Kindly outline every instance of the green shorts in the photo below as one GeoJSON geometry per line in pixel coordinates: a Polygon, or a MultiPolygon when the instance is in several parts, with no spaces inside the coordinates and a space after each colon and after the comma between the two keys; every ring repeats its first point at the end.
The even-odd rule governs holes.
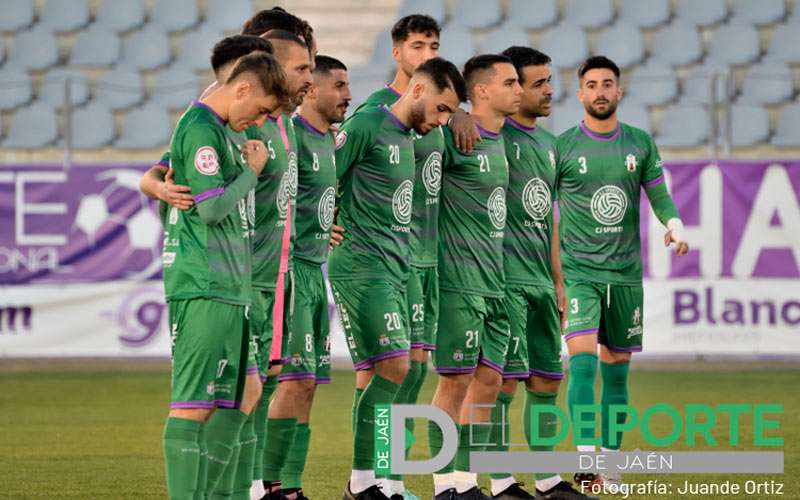
{"type": "Polygon", "coordinates": [[[508,312],[511,336],[503,377],[525,379],[532,375],[554,380],[561,380],[563,376],[561,357],[561,340],[560,319],[554,289],[546,286],[510,284],[506,287],[505,301],[508,312]]]}
{"type": "Polygon", "coordinates": [[[566,340],[582,335],[597,334],[599,343],[616,352],[640,352],[642,348],[643,326],[643,285],[614,285],[590,282],[566,280],[565,285],[567,300],[568,319],[565,334],[566,340]]]}
{"type": "MultiPolygon", "coordinates": [[[[266,381],[268,371],[271,365],[281,364],[281,360],[270,362],[270,356],[273,334],[273,315],[275,303],[275,292],[270,290],[253,290],[251,313],[251,336],[256,339],[257,349],[256,362],[262,381],[266,381]]],[[[285,355],[291,329],[294,297],[294,293],[292,271],[286,274],[284,294],[282,355],[285,355]]]]}
{"type": "Polygon", "coordinates": [[[250,349],[247,306],[228,304],[207,299],[172,300],[168,303],[172,342],[171,408],[178,409],[213,408],[236,408],[240,407],[250,349]]]}
{"type": "Polygon", "coordinates": [[[442,291],[440,295],[440,311],[434,363],[437,372],[443,374],[461,374],[474,372],[479,362],[502,374],[510,337],[509,322],[504,299],[487,297],[450,291],[442,291]]]}
{"type": "Polygon", "coordinates": [[[277,380],[316,380],[317,385],[330,383],[331,366],[328,294],[321,265],[294,259],[294,281],[295,285],[294,308],[292,318],[292,328],[284,354],[284,361],[282,371],[277,380]]]}
{"type": "Polygon", "coordinates": [[[376,362],[396,357],[407,356],[410,348],[409,331],[407,323],[407,308],[404,289],[385,280],[336,280],[331,280],[331,287],[341,323],[344,330],[349,350],[356,370],[363,370],[372,368],[376,362]]]}
{"type": "Polygon", "coordinates": [[[439,300],[438,273],[437,267],[421,267],[411,266],[407,288],[407,300],[409,307],[410,341],[411,348],[421,348],[427,351],[435,350],[436,329],[438,325],[439,300]]]}

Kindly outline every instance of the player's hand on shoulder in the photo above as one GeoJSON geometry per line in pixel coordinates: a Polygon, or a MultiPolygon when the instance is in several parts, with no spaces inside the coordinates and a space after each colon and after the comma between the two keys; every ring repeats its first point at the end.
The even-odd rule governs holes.
{"type": "Polygon", "coordinates": [[[267,162],[268,153],[265,144],[259,140],[249,140],[241,147],[241,153],[256,176],[259,176],[263,170],[267,162]]]}
{"type": "Polygon", "coordinates": [[[471,153],[474,148],[476,143],[480,141],[480,133],[479,133],[476,120],[469,114],[459,108],[453,115],[448,125],[453,133],[457,148],[464,153],[471,153]]]}
{"type": "Polygon", "coordinates": [[[170,168],[167,171],[163,181],[160,185],[159,194],[159,199],[171,206],[181,210],[187,210],[195,203],[190,193],[191,189],[189,186],[176,184],[174,180],[174,170],[170,168]]]}

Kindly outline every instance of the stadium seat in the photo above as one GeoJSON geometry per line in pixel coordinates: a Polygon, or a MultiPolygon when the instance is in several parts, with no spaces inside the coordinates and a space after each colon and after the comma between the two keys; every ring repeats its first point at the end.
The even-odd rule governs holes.
{"type": "Polygon", "coordinates": [[[786,14],[786,6],[784,0],[735,0],[734,7],[734,18],[754,24],[759,25],[764,25],[774,23],[783,19],[786,14]]]}
{"type": "Polygon", "coordinates": [[[640,30],[634,26],[621,23],[617,23],[602,33],[598,41],[596,48],[595,53],[607,56],[613,60],[622,68],[625,68],[641,62],[645,55],[645,47],[644,38],[640,30]]]}
{"type": "Polygon", "coordinates": [[[98,8],[96,15],[96,23],[114,32],[124,32],[139,27],[144,23],[145,15],[145,10],[143,0],[105,0],[98,8]]]}
{"type": "Polygon", "coordinates": [[[743,84],[742,93],[739,100],[745,103],[775,104],[792,99],[793,94],[793,77],[791,69],[784,63],[778,62],[766,62],[749,68],[743,84]]]}
{"type": "Polygon", "coordinates": [[[6,54],[6,50],[5,39],[2,37],[0,37],[0,66],[5,60],[6,54]]]}
{"type": "Polygon", "coordinates": [[[753,61],[759,57],[760,49],[760,44],[758,32],[752,24],[730,23],[719,27],[713,36],[709,47],[708,60],[710,61],[732,65],[743,65],[753,61]]]}
{"type": "Polygon", "coordinates": [[[0,94],[0,110],[10,110],[26,104],[32,99],[32,85],[30,75],[23,69],[7,65],[0,69],[0,86],[3,90],[0,94]]]}
{"type": "Polygon", "coordinates": [[[3,144],[6,148],[36,148],[51,145],[56,141],[58,135],[56,114],[53,108],[43,103],[37,102],[26,107],[17,109],[13,115],[8,134],[3,144]]]}
{"type": "Polygon", "coordinates": [[[733,98],[733,90],[730,84],[730,72],[726,65],[715,65],[714,63],[695,67],[688,72],[683,81],[681,102],[687,104],[707,104],[712,102],[711,89],[711,80],[716,73],[716,102],[720,103],[733,98]]]}
{"type": "Polygon", "coordinates": [[[549,31],[543,37],[541,45],[541,50],[552,58],[554,67],[564,68],[576,66],[584,60],[588,55],[587,46],[587,38],[583,29],[566,23],[562,23],[549,31]]]}
{"type": "Polygon", "coordinates": [[[152,22],[168,32],[182,31],[197,24],[199,15],[197,0],[158,0],[154,8],[151,16],[152,22]]]}
{"type": "Polygon", "coordinates": [[[577,26],[590,29],[597,28],[610,23],[614,17],[614,9],[612,0],[567,0],[565,11],[565,21],[577,26]]]}
{"type": "Polygon", "coordinates": [[[465,27],[474,29],[479,28],[486,28],[500,22],[502,15],[501,8],[499,0],[459,0],[455,9],[455,20],[465,27]]]}
{"type": "Polygon", "coordinates": [[[386,67],[394,65],[394,60],[392,57],[391,51],[393,43],[391,38],[391,34],[389,31],[379,32],[374,43],[369,62],[369,65],[379,65],[382,67],[386,67]]]}
{"type": "Polygon", "coordinates": [[[139,103],[143,99],[144,89],[143,79],[139,71],[134,68],[121,66],[107,72],[98,79],[95,85],[95,91],[94,95],[96,101],[114,110],[129,108],[139,103]]]}
{"type": "Polygon", "coordinates": [[[186,107],[190,101],[198,97],[200,92],[197,76],[193,71],[184,68],[174,67],[159,73],[155,80],[152,92],[151,100],[158,105],[171,110],[180,110],[186,107]]]}
{"type": "MultiPolygon", "coordinates": [[[[126,39],[123,50],[122,64],[129,65],[135,67],[141,70],[152,70],[166,64],[170,61],[170,43],[168,35],[158,27],[151,24],[152,25],[146,25],[141,29],[133,33],[126,39]]],[[[203,50],[198,46],[197,51],[203,50]]]]}
{"type": "Polygon", "coordinates": [[[209,0],[205,16],[206,23],[223,32],[239,32],[243,23],[246,19],[250,18],[253,12],[251,0],[209,0]]]}
{"type": "Polygon", "coordinates": [[[404,17],[413,14],[426,14],[433,18],[440,24],[444,23],[446,16],[446,11],[445,0],[404,0],[399,11],[398,17],[404,17]]]}
{"type": "Polygon", "coordinates": [[[703,105],[677,105],[669,108],[665,111],[659,134],[656,141],[658,145],[665,147],[695,147],[705,144],[710,136],[711,123],[709,113],[703,105]]]}
{"type": "Polygon", "coordinates": [[[210,68],[210,58],[213,47],[222,37],[221,33],[212,27],[205,25],[199,29],[184,34],[181,42],[176,65],[186,69],[197,70],[204,70],[210,68]]]}
{"type": "Polygon", "coordinates": [[[41,25],[47,27],[53,31],[58,33],[74,31],[85,26],[89,20],[89,6],[87,0],[48,0],[42,9],[39,21],[41,25]]]}
{"type": "Polygon", "coordinates": [[[118,35],[102,25],[94,25],[88,29],[79,33],[71,52],[70,61],[70,65],[94,66],[103,67],[112,65],[119,60],[122,45],[118,35]]]}
{"type": "Polygon", "coordinates": [[[70,130],[72,138],[72,147],[79,149],[88,149],[101,148],[108,145],[113,141],[115,134],[115,121],[112,112],[107,108],[97,103],[92,103],[87,106],[73,110],[70,119],[70,130]]]}
{"type": "Polygon", "coordinates": [[[165,109],[152,103],[148,103],[143,106],[132,110],[127,113],[125,123],[120,137],[115,144],[117,147],[129,149],[146,149],[166,145],[169,141],[171,133],[172,122],[168,113],[165,109]]]}
{"type": "Polygon", "coordinates": [[[465,27],[457,23],[451,22],[442,30],[440,37],[441,43],[441,47],[439,52],[440,56],[450,61],[460,67],[471,57],[475,54],[475,44],[471,34],[465,27]]]}
{"type": "Polygon", "coordinates": [[[730,120],[731,130],[731,135],[730,135],[732,146],[739,147],[747,147],[756,145],[765,141],[769,135],[769,119],[767,111],[762,106],[737,104],[730,107],[731,116],[730,120]]]}
{"type": "Polygon", "coordinates": [[[529,29],[541,29],[552,25],[557,21],[558,15],[557,0],[510,0],[507,16],[506,24],[512,26],[516,26],[529,29]]]}
{"type": "Polygon", "coordinates": [[[786,106],[782,109],[779,115],[775,134],[771,141],[772,145],[780,147],[800,147],[800,103],[795,103],[786,106]]]}
{"type": "Polygon", "coordinates": [[[652,132],[650,120],[650,113],[646,107],[635,103],[623,103],[620,106],[618,112],[619,120],[629,125],[642,129],[648,133],[652,132]]]}
{"type": "Polygon", "coordinates": [[[517,45],[522,46],[530,46],[530,40],[526,31],[518,27],[503,25],[487,34],[482,44],[481,53],[499,53],[511,46],[517,45]]]}
{"type": "Polygon", "coordinates": [[[677,19],[698,26],[705,27],[725,20],[728,14],[726,0],[704,0],[700,1],[694,0],[677,0],[677,4],[676,15],[677,19]]]}
{"type": "Polygon", "coordinates": [[[767,53],[767,56],[771,59],[795,64],[800,63],[800,24],[782,24],[773,29],[767,53]]]}
{"type": "Polygon", "coordinates": [[[12,0],[4,2],[2,16],[0,16],[0,32],[13,32],[28,27],[33,23],[34,17],[34,5],[33,0],[12,0]]]}
{"type": "Polygon", "coordinates": [[[620,20],[626,24],[642,28],[652,28],[663,24],[669,20],[671,6],[669,0],[623,0],[621,5],[620,14],[620,20]]]}
{"type": "Polygon", "coordinates": [[[579,124],[583,118],[584,113],[584,109],[577,100],[570,100],[570,102],[554,106],[552,116],[552,133],[559,135],[569,129],[579,124]]]}
{"type": "Polygon", "coordinates": [[[64,107],[66,98],[65,93],[66,79],[69,78],[70,84],[70,102],[72,106],[80,106],[87,102],[89,98],[89,85],[86,77],[82,72],[66,68],[57,68],[48,72],[42,80],[38,96],[39,100],[51,106],[56,109],[60,109],[64,107]]]}
{"type": "Polygon", "coordinates": [[[678,93],[678,83],[674,72],[669,66],[656,62],[649,62],[648,64],[635,68],[631,74],[629,83],[623,86],[624,90],[624,101],[650,106],[662,106],[674,100],[678,93]]]}
{"type": "Polygon", "coordinates": [[[19,32],[15,37],[14,42],[9,55],[9,63],[29,70],[33,70],[37,71],[46,69],[57,63],[59,54],[56,40],[54,35],[49,29],[39,26],[35,26],[30,30],[19,32]]]}
{"type": "Polygon", "coordinates": [[[553,93],[552,97],[552,101],[555,103],[560,102],[564,97],[564,89],[563,82],[561,78],[560,71],[555,67],[551,66],[551,85],[553,93]]]}
{"type": "Polygon", "coordinates": [[[688,23],[676,21],[670,25],[663,27],[656,32],[653,38],[652,54],[655,59],[673,65],[683,65],[690,64],[698,60],[703,54],[703,47],[699,32],[695,27],[688,23]]]}

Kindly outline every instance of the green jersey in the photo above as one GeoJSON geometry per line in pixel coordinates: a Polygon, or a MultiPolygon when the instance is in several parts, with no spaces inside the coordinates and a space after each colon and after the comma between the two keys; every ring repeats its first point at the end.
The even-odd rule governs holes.
{"type": "MultiPolygon", "coordinates": [[[[444,135],[441,127],[439,127],[422,137],[413,131],[415,162],[416,166],[414,195],[412,206],[411,232],[410,236],[411,264],[420,267],[431,267],[437,265],[437,251],[439,204],[439,194],[441,186],[441,178],[442,152],[444,148],[444,135]]],[[[399,99],[400,94],[388,86],[371,94],[355,113],[380,105],[391,105],[399,99]]]]}
{"type": "Polygon", "coordinates": [[[470,155],[460,152],[456,146],[452,132],[448,129],[444,129],[445,145],[443,158],[442,203],[439,221],[439,270],[441,290],[499,298],[504,295],[503,244],[506,221],[506,190],[509,180],[509,171],[503,137],[480,128],[481,138],[470,155]]]}
{"type": "MultiPolygon", "coordinates": [[[[622,123],[611,134],[598,134],[591,131],[582,123],[558,136],[557,143],[558,180],[557,185],[560,214],[560,241],[562,266],[566,279],[614,284],[639,284],[642,279],[642,263],[640,249],[640,229],[639,214],[641,189],[645,188],[650,196],[660,190],[665,193],[662,165],[658,151],[651,137],[644,131],[622,123]]],[[[663,210],[653,205],[660,217],[679,217],[668,195],[663,210]]]]}
{"type": "Polygon", "coordinates": [[[333,137],[331,133],[318,130],[298,114],[294,118],[298,152],[298,191],[296,204],[298,215],[296,219],[297,223],[295,257],[320,265],[327,260],[331,227],[333,219],[335,202],[336,169],[333,137]]]}
{"type": "Polygon", "coordinates": [[[508,117],[502,130],[509,167],[509,182],[507,194],[507,227],[504,245],[504,270],[507,284],[531,284],[552,287],[551,253],[551,241],[553,218],[553,199],[555,195],[556,171],[556,137],[541,127],[528,128],[508,117]]]}
{"type": "Polygon", "coordinates": [[[186,111],[177,124],[170,144],[170,160],[176,183],[190,186],[195,203],[189,210],[170,209],[166,219],[163,260],[165,289],[167,300],[203,298],[239,305],[250,303],[251,274],[251,234],[254,217],[253,192],[237,201],[235,207],[226,214],[221,214],[216,224],[208,224],[200,217],[200,206],[216,197],[223,196],[227,187],[241,176],[252,176],[251,187],[255,185],[255,176],[242,159],[238,150],[226,134],[224,122],[215,112],[203,104],[197,102],[186,111]]]}
{"type": "MultiPolygon", "coordinates": [[[[252,127],[247,130],[247,138],[262,140],[268,149],[268,162],[259,178],[255,193],[256,214],[255,225],[255,235],[253,245],[254,264],[253,275],[253,287],[262,290],[274,290],[276,286],[282,248],[283,235],[290,203],[292,204],[292,223],[294,218],[294,200],[297,194],[297,158],[294,129],[292,120],[283,115],[278,119],[268,118],[261,128],[252,127]],[[278,121],[281,120],[287,135],[288,145],[284,142],[278,121]]],[[[292,241],[295,232],[292,224],[292,241]]]]}
{"type": "Polygon", "coordinates": [[[340,280],[355,279],[375,279],[386,280],[404,288],[409,270],[409,239],[412,210],[414,168],[414,150],[410,132],[388,107],[383,106],[362,111],[345,122],[336,139],[336,161],[338,184],[338,222],[345,230],[345,238],[342,244],[331,252],[329,263],[329,276],[340,280]]]}

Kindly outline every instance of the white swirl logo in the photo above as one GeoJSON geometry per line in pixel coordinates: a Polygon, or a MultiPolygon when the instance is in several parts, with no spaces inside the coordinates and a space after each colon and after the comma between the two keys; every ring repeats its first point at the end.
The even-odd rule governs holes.
{"type": "Polygon", "coordinates": [[[591,202],[591,211],[594,218],[603,225],[610,226],[618,224],[624,217],[627,208],[628,202],[627,198],[623,190],[616,186],[610,185],[606,185],[597,190],[592,197],[591,202]]]}
{"type": "Polygon", "coordinates": [[[535,220],[543,220],[549,213],[551,209],[551,193],[546,183],[541,178],[532,178],[525,186],[522,195],[522,200],[525,210],[530,217],[535,220]]]}
{"type": "Polygon", "coordinates": [[[398,187],[394,193],[392,203],[393,214],[398,223],[403,224],[407,224],[411,221],[413,190],[413,184],[411,180],[404,180],[398,187]]]}
{"type": "Polygon", "coordinates": [[[331,227],[333,219],[335,200],[335,191],[333,187],[328,187],[323,193],[318,205],[318,219],[320,227],[323,231],[328,231],[331,227]]]}
{"type": "Polygon", "coordinates": [[[293,198],[297,197],[298,175],[298,169],[297,156],[295,152],[290,152],[288,158],[289,189],[289,195],[293,198]]]}
{"type": "Polygon", "coordinates": [[[286,171],[282,176],[277,195],[276,201],[279,217],[281,219],[285,219],[287,215],[287,210],[290,197],[290,179],[289,181],[290,172],[286,171]]]}
{"type": "Polygon", "coordinates": [[[489,197],[487,204],[488,213],[491,223],[496,229],[501,230],[505,228],[506,214],[506,206],[505,191],[503,187],[496,187],[489,197]]]}
{"type": "Polygon", "coordinates": [[[423,183],[429,196],[434,197],[438,196],[441,187],[442,165],[442,155],[438,152],[433,152],[428,157],[425,163],[421,174],[423,183]]]}

